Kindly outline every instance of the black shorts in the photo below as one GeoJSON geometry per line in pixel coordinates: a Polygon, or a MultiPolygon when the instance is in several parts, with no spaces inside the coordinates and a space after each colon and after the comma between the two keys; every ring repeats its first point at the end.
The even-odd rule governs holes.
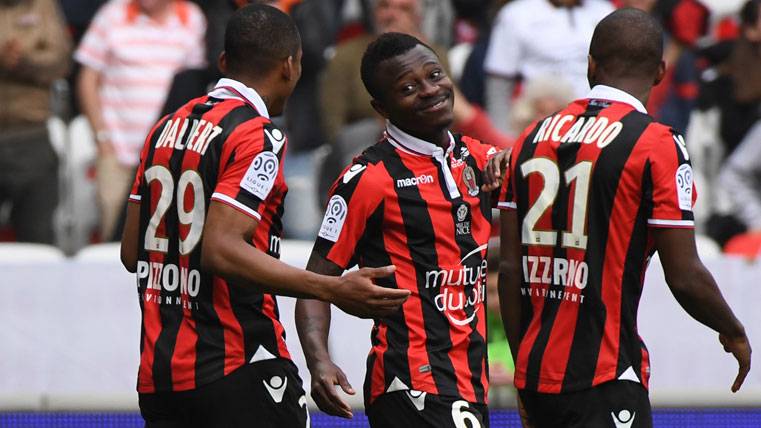
{"type": "Polygon", "coordinates": [[[206,428],[267,427],[302,428],[310,426],[306,397],[296,367],[291,361],[283,359],[272,359],[245,365],[219,380],[190,391],[139,394],[139,406],[147,428],[206,428]]]}
{"type": "Polygon", "coordinates": [[[489,428],[488,407],[483,404],[470,403],[460,398],[440,396],[417,391],[397,391],[384,394],[379,397],[367,408],[366,412],[371,428],[422,428],[426,427],[435,428],[489,428]]]}
{"type": "Polygon", "coordinates": [[[527,413],[535,428],[644,428],[652,428],[652,413],[647,391],[640,383],[629,381],[611,381],[586,390],[559,394],[539,393],[531,391],[521,390],[519,394],[527,413]]]}

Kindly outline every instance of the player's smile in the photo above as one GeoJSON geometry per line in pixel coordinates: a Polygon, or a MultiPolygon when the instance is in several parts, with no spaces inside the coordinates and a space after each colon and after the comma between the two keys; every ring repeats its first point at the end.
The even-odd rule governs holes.
{"type": "Polygon", "coordinates": [[[381,104],[387,118],[393,123],[410,134],[428,141],[436,142],[442,132],[450,126],[453,120],[453,84],[434,52],[423,45],[419,45],[405,53],[381,63],[378,79],[384,95],[381,104]]]}

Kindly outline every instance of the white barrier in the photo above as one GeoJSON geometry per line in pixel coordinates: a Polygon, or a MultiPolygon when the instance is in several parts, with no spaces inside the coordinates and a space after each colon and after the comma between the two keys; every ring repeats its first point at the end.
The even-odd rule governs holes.
{"type": "MultiPolygon", "coordinates": [[[[73,259],[51,258],[35,259],[33,254],[0,250],[0,410],[136,410],[135,387],[139,348],[139,310],[134,278],[120,266],[117,246],[105,245],[88,249],[73,259]]],[[[754,355],[753,368],[740,394],[728,392],[737,370],[733,357],[724,353],[714,333],[691,319],[677,304],[665,285],[659,264],[654,262],[648,274],[640,311],[640,332],[650,350],[652,366],[651,395],[655,405],[729,406],[761,405],[761,361],[754,355]]],[[[735,259],[714,259],[705,262],[717,279],[727,300],[745,325],[753,345],[761,347],[761,264],[751,264],[735,259]]],[[[354,319],[334,308],[331,339],[332,354],[357,391],[361,392],[371,321],[354,319]]],[[[288,344],[308,389],[309,378],[293,322],[294,299],[279,298],[288,344]]],[[[297,266],[304,266],[311,248],[310,242],[283,241],[283,260],[297,266]]],[[[361,406],[360,392],[351,400],[353,405],[361,406]]]]}

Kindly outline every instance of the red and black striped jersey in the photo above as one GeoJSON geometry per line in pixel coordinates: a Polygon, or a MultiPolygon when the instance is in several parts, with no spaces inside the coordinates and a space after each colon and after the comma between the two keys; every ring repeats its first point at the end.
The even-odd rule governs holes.
{"type": "Polygon", "coordinates": [[[137,276],[142,317],[140,366],[138,377],[138,391],[145,392],[190,390],[223,377],[246,363],[272,358],[290,358],[285,343],[284,329],[279,320],[277,303],[274,296],[236,285],[201,269],[202,233],[211,199],[226,204],[259,221],[251,241],[256,248],[278,259],[282,226],[283,203],[287,190],[281,167],[286,148],[286,136],[269,121],[265,104],[255,91],[234,80],[222,79],[214,90],[207,95],[190,101],[174,113],[160,120],[147,137],[129,200],[140,204],[139,250],[137,276]]]}
{"type": "Polygon", "coordinates": [[[549,393],[567,392],[584,389],[615,379],[626,379],[648,385],[650,367],[647,349],[637,332],[637,311],[647,266],[654,249],[652,227],[693,228],[692,206],[696,197],[689,158],[683,137],[668,127],[654,121],[635,97],[614,88],[596,85],[587,99],[577,100],[561,111],[528,127],[512,151],[504,201],[499,202],[500,208],[517,209],[522,247],[522,302],[521,339],[516,363],[515,384],[517,388],[549,393]]]}
{"type": "Polygon", "coordinates": [[[461,397],[469,402],[486,403],[488,380],[486,354],[486,318],[484,302],[487,270],[486,251],[491,228],[491,209],[497,197],[480,191],[483,169],[496,148],[466,137],[451,136],[448,151],[411,136],[388,123],[385,137],[354,160],[353,165],[347,167],[332,187],[326,213],[313,251],[341,267],[377,267],[392,264],[398,268],[391,277],[379,279],[377,283],[383,286],[411,290],[411,296],[395,314],[375,321],[371,336],[372,348],[368,358],[364,394],[367,405],[386,392],[411,389],[446,396],[461,397]]]}

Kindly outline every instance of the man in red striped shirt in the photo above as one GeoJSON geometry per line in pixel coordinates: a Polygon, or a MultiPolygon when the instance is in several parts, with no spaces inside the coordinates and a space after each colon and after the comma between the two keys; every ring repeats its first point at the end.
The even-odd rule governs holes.
{"type": "MultiPolygon", "coordinates": [[[[307,268],[316,272],[337,275],[354,265],[371,266],[397,265],[395,275],[378,281],[388,288],[410,290],[412,294],[399,311],[375,319],[364,389],[365,409],[372,427],[429,426],[449,427],[488,426],[485,292],[487,269],[486,253],[491,229],[492,194],[481,190],[482,172],[496,149],[467,137],[451,134],[453,86],[433,50],[410,35],[386,32],[369,45],[363,56],[361,70],[363,83],[372,97],[371,105],[387,120],[385,136],[347,166],[330,191],[328,207],[307,268]]],[[[331,362],[327,344],[331,308],[322,302],[299,300],[296,311],[297,326],[312,376],[312,396],[323,412],[351,418],[351,409],[336,393],[335,384],[348,393],[355,393],[341,370],[331,362]]]]}
{"type": "Polygon", "coordinates": [[[131,194],[122,245],[122,261],[129,271],[136,272],[142,313],[141,352],[138,385],[141,412],[148,427],[263,427],[308,426],[309,419],[300,379],[286,347],[284,329],[280,322],[274,293],[331,301],[354,315],[375,316],[389,313],[403,302],[410,292],[381,288],[370,280],[394,272],[390,265],[337,277],[317,275],[279,262],[283,204],[287,189],[281,168],[288,141],[282,131],[273,125],[268,116],[280,114],[301,73],[300,35],[288,16],[274,8],[259,5],[245,7],[236,12],[228,23],[220,68],[226,75],[208,95],[190,101],[174,113],[161,119],[148,134],[131,194]]]}
{"type": "Polygon", "coordinates": [[[650,371],[648,351],[636,331],[637,310],[647,265],[654,251],[658,251],[668,285],[683,308],[698,321],[718,332],[721,344],[735,356],[741,368],[731,390],[738,390],[750,368],[750,347],[742,324],[737,320],[696,253],[692,207],[696,196],[689,156],[682,135],[652,119],[644,109],[651,89],[664,75],[662,28],[649,15],[636,9],[621,9],[607,16],[596,27],[590,47],[588,76],[593,91],[559,112],[528,127],[517,141],[511,156],[501,219],[501,254],[500,297],[503,319],[516,366],[515,383],[531,424],[537,427],[652,427],[652,419],[647,390],[650,371]]]}

